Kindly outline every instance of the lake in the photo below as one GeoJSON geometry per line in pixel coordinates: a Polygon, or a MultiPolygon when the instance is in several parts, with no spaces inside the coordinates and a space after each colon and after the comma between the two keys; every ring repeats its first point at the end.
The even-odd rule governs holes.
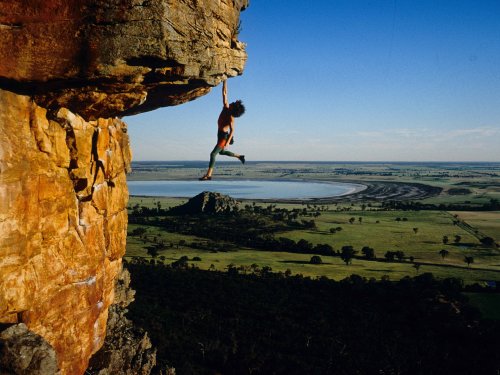
{"type": "Polygon", "coordinates": [[[210,191],[228,195],[234,198],[247,199],[304,199],[334,197],[350,194],[365,189],[365,185],[336,182],[291,181],[261,180],[220,180],[216,181],[180,180],[163,180],[161,181],[129,181],[128,186],[131,195],[146,196],[181,197],[192,197],[204,191],[210,191]]]}

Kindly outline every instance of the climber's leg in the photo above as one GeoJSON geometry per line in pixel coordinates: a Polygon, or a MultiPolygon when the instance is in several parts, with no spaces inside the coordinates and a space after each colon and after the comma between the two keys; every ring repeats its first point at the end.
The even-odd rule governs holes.
{"type": "MultiPolygon", "coordinates": [[[[213,170],[215,164],[216,158],[216,157],[220,152],[221,154],[224,152],[222,147],[217,146],[216,145],[210,154],[209,170],[211,169],[213,170]]],[[[211,173],[207,173],[207,175],[211,175],[211,173]]]]}

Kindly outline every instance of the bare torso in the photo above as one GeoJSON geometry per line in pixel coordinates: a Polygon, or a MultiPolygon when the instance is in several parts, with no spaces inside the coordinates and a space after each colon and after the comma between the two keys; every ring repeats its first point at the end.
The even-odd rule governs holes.
{"type": "Polygon", "coordinates": [[[230,130],[232,121],[231,114],[229,110],[229,107],[223,107],[218,119],[218,130],[221,131],[227,132],[230,130]]]}

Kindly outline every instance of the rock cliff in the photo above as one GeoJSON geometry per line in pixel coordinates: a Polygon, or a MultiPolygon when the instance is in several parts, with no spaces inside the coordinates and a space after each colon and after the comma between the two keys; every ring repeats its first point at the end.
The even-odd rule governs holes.
{"type": "Polygon", "coordinates": [[[121,269],[121,259],[125,250],[127,218],[126,207],[128,197],[125,174],[129,169],[131,156],[126,124],[117,117],[182,103],[204,94],[225,78],[241,74],[246,58],[243,46],[237,39],[239,13],[248,3],[241,0],[0,0],[0,323],[16,324],[24,323],[29,331],[42,337],[55,351],[61,374],[83,374],[90,357],[103,345],[109,308],[114,299],[114,282],[121,269]]]}

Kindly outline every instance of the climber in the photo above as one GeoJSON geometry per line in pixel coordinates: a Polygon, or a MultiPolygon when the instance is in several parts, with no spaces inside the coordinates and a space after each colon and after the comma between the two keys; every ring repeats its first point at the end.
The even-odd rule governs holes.
{"type": "Polygon", "coordinates": [[[216,157],[219,154],[237,158],[244,164],[245,162],[245,156],[236,154],[225,149],[230,145],[233,144],[234,126],[234,117],[239,117],[244,114],[245,108],[240,99],[228,105],[227,94],[227,84],[224,80],[222,90],[223,108],[218,119],[218,126],[217,143],[216,145],[210,154],[210,160],[207,172],[203,177],[199,178],[199,180],[211,180],[216,157]]]}

